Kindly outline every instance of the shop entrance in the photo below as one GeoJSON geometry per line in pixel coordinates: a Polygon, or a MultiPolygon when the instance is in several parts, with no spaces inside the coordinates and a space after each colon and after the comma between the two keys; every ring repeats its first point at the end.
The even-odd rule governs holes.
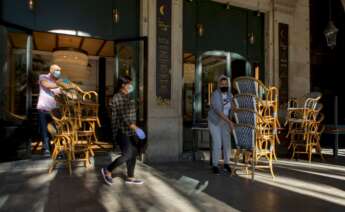
{"type": "MultiPolygon", "coordinates": [[[[239,54],[231,52],[221,51],[207,51],[200,55],[196,61],[195,80],[195,92],[193,104],[193,124],[207,122],[207,114],[210,108],[211,95],[213,91],[217,88],[217,82],[218,78],[222,75],[226,75],[229,79],[230,83],[235,78],[239,76],[248,76],[252,75],[251,64],[244,57],[239,54]]],[[[231,84],[229,88],[231,91],[231,84]]]]}
{"type": "Polygon", "coordinates": [[[197,138],[202,139],[198,143],[198,148],[209,148],[209,139],[207,130],[202,130],[203,128],[207,128],[207,116],[210,106],[211,94],[217,87],[217,80],[219,76],[226,75],[231,83],[229,87],[233,90],[231,86],[232,84],[232,80],[240,76],[252,76],[253,74],[251,63],[244,57],[238,53],[225,51],[207,51],[197,56],[196,56],[191,53],[184,53],[184,77],[183,98],[184,126],[184,145],[183,147],[184,151],[188,151],[196,145],[192,145],[193,139],[191,129],[195,127],[201,130],[199,134],[206,134],[197,138]]]}
{"type": "Polygon", "coordinates": [[[38,95],[38,86],[37,82],[39,74],[45,74],[49,72],[49,67],[52,63],[56,63],[62,67],[62,75],[78,85],[84,90],[92,90],[98,93],[100,107],[99,114],[102,127],[98,130],[99,140],[110,142],[111,136],[109,110],[109,102],[114,93],[118,75],[128,75],[132,77],[135,90],[133,96],[137,103],[137,120],[142,128],[146,128],[147,101],[146,97],[147,65],[147,37],[112,40],[103,40],[79,34],[72,30],[40,32],[21,27],[13,28],[1,25],[1,63],[0,90],[1,94],[0,101],[0,113],[1,135],[10,136],[8,146],[3,140],[1,144],[6,154],[1,154],[0,160],[12,160],[29,157],[31,152],[31,142],[38,143],[40,138],[38,131],[36,106],[38,95]],[[30,126],[29,135],[26,139],[18,138],[24,133],[14,133],[23,122],[29,122],[24,126],[30,126]],[[14,144],[17,139],[19,144],[14,144]]]}

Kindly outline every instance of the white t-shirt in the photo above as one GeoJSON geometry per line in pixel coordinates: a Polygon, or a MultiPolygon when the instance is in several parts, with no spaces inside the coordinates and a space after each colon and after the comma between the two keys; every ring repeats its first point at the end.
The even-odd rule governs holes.
{"type": "Polygon", "coordinates": [[[49,82],[53,82],[49,74],[43,74],[39,76],[39,96],[38,100],[37,107],[38,110],[51,111],[51,110],[56,108],[57,107],[55,97],[54,99],[54,95],[55,95],[61,92],[62,91],[58,88],[54,89],[48,89],[42,86],[41,83],[42,80],[46,80],[49,82]]]}
{"type": "Polygon", "coordinates": [[[223,106],[223,114],[224,112],[225,116],[229,116],[229,112],[231,107],[230,103],[230,99],[226,93],[224,95],[222,92],[223,106]]]}

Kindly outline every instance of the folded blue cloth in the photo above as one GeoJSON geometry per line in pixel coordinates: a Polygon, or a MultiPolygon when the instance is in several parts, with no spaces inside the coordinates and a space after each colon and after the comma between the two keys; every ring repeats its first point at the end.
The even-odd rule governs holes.
{"type": "Polygon", "coordinates": [[[145,133],[142,129],[138,128],[136,128],[135,132],[137,136],[140,140],[144,140],[146,137],[145,133]]]}

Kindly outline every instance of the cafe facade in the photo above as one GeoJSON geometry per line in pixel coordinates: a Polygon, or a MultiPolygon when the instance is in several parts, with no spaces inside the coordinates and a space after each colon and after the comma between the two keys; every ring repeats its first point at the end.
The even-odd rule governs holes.
{"type": "Polygon", "coordinates": [[[0,119],[6,120],[8,113],[24,118],[30,117],[33,124],[37,97],[37,76],[42,73],[46,73],[50,64],[57,63],[62,67],[63,75],[87,90],[95,90],[99,96],[101,123],[100,138],[109,139],[109,102],[114,92],[117,77],[129,74],[132,78],[135,89],[134,96],[137,102],[138,122],[147,131],[148,143],[145,159],[152,162],[172,161],[179,160],[188,148],[186,142],[190,137],[190,127],[197,122],[205,121],[210,92],[216,87],[215,78],[220,74],[225,74],[232,80],[239,76],[251,76],[261,80],[265,84],[279,87],[281,103],[285,103],[289,97],[300,97],[310,91],[309,0],[144,0],[74,1],[62,0],[58,1],[40,0],[3,0],[1,4],[0,43],[0,101],[0,119]]]}

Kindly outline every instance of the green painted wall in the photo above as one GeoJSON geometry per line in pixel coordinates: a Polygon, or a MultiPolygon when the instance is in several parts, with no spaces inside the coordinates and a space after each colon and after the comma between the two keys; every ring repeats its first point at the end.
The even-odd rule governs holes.
{"type": "Polygon", "coordinates": [[[184,0],[184,19],[183,24],[184,52],[190,52],[195,54],[198,52],[202,52],[210,50],[221,50],[235,52],[240,54],[247,58],[251,63],[260,63],[260,78],[263,79],[264,55],[264,14],[261,13],[261,16],[257,16],[256,11],[253,11],[231,6],[229,10],[226,9],[226,5],[208,0],[194,0],[191,2],[187,0],[184,0]],[[204,35],[201,37],[197,36],[196,31],[196,24],[203,24],[204,28],[204,35]],[[248,34],[253,32],[255,37],[255,43],[250,45],[248,38],[248,34]]]}

